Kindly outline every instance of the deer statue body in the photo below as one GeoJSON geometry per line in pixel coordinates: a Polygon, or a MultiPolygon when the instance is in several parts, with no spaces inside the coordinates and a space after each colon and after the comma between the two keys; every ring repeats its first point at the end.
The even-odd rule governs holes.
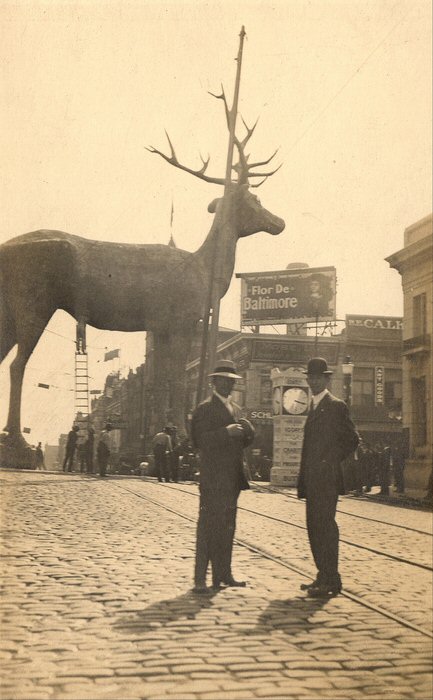
{"type": "MultiPolygon", "coordinates": [[[[175,425],[184,426],[185,366],[197,323],[204,315],[215,256],[222,256],[220,288],[221,297],[226,293],[233,274],[237,239],[262,231],[275,235],[284,229],[284,221],[263,208],[257,198],[249,190],[247,182],[239,182],[231,184],[224,196],[230,198],[228,209],[232,215],[222,223],[221,211],[222,199],[215,199],[207,209],[215,214],[213,224],[203,245],[193,253],[167,245],[111,243],[92,240],[59,231],[41,230],[15,237],[0,246],[0,362],[4,360],[12,348],[17,344],[17,353],[10,367],[10,398],[8,420],[0,442],[22,450],[26,445],[20,429],[22,383],[27,362],[52,315],[59,309],[66,311],[81,324],[88,324],[100,329],[123,331],[152,331],[154,338],[154,420],[161,427],[166,420],[167,392],[164,387],[169,384],[171,411],[175,425]],[[225,230],[225,250],[217,246],[222,226],[230,228],[225,230]]],[[[204,175],[204,168],[197,172],[179,165],[170,142],[172,153],[171,158],[151,148],[174,165],[211,182],[225,182],[204,175]]]]}

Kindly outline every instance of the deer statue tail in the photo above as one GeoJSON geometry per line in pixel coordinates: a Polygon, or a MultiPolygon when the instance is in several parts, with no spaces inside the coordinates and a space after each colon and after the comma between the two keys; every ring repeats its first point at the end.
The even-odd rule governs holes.
{"type": "Polygon", "coordinates": [[[17,342],[15,324],[9,309],[7,299],[7,290],[6,288],[3,268],[4,260],[0,257],[0,364],[5,359],[10,351],[17,342]]]}

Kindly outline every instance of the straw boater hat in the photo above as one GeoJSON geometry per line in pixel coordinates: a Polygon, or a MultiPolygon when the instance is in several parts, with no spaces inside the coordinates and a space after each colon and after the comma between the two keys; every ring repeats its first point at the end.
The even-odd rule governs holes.
{"type": "Polygon", "coordinates": [[[309,375],[329,375],[333,374],[333,371],[328,369],[326,360],[320,357],[316,357],[309,360],[307,367],[307,370],[302,370],[303,373],[309,375]]]}
{"type": "Polygon", "coordinates": [[[215,377],[219,376],[226,377],[233,379],[242,379],[242,377],[235,372],[236,369],[234,363],[230,360],[219,360],[213,372],[208,375],[210,377],[215,377]]]}

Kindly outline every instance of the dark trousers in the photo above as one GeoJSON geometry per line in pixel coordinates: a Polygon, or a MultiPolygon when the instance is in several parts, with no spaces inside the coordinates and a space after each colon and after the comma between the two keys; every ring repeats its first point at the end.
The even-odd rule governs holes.
{"type": "Polygon", "coordinates": [[[177,482],[178,482],[179,462],[179,455],[173,452],[169,457],[170,463],[170,473],[172,481],[177,482]]]}
{"type": "Polygon", "coordinates": [[[107,469],[109,457],[109,455],[98,455],[97,461],[98,461],[99,476],[106,476],[107,469]]]}
{"type": "Polygon", "coordinates": [[[169,466],[169,459],[170,455],[157,451],[159,452],[154,453],[155,469],[156,475],[160,483],[164,478],[166,482],[170,481],[169,466]]]}
{"type": "Polygon", "coordinates": [[[236,524],[237,496],[232,495],[218,498],[208,495],[201,494],[200,499],[197,533],[195,568],[194,580],[196,585],[205,585],[207,569],[210,561],[212,568],[212,580],[214,585],[228,581],[232,578],[231,565],[233,542],[236,524]]]}
{"type": "Polygon", "coordinates": [[[339,530],[335,518],[338,499],[338,493],[331,465],[326,465],[317,469],[317,474],[312,473],[307,480],[306,510],[307,528],[311,551],[318,571],[317,578],[318,583],[337,588],[341,587],[341,580],[338,570],[339,538],[339,530]]]}
{"type": "Polygon", "coordinates": [[[393,465],[394,477],[394,481],[396,489],[398,493],[404,493],[404,464],[401,462],[396,460],[393,465]]]}
{"type": "Polygon", "coordinates": [[[390,477],[390,467],[389,462],[383,459],[380,464],[379,470],[380,488],[380,495],[389,495],[390,477]]]}
{"type": "Polygon", "coordinates": [[[93,455],[92,453],[88,453],[86,456],[86,472],[89,473],[93,473],[93,455]]]}
{"type": "Polygon", "coordinates": [[[66,450],[66,452],[63,464],[63,471],[72,471],[73,464],[75,451],[75,448],[71,448],[73,449],[66,450]]]}

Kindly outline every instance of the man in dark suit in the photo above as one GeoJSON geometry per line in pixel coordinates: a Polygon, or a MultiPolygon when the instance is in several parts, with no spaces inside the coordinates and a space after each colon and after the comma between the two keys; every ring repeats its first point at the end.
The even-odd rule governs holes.
{"type": "Polygon", "coordinates": [[[200,450],[200,501],[197,533],[194,593],[207,593],[206,576],[209,560],[212,566],[213,589],[217,589],[223,586],[245,586],[245,582],[235,581],[231,569],[232,551],[236,517],[237,501],[241,490],[250,488],[243,470],[243,449],[252,443],[254,436],[254,429],[247,419],[241,418],[241,409],[231,401],[230,395],[237,379],[242,379],[235,372],[234,363],[228,360],[221,360],[210,376],[213,382],[213,394],[196,408],[192,418],[191,435],[193,445],[200,450]]]}
{"type": "Polygon", "coordinates": [[[298,486],[298,498],[306,498],[307,528],[311,550],[318,571],[316,579],[312,584],[302,584],[301,588],[308,591],[309,596],[317,598],[325,598],[337,595],[341,591],[342,585],[338,569],[339,532],[335,518],[338,495],[345,493],[341,462],[355,451],[359,441],[359,437],[351,420],[346,404],[332,395],[327,389],[332,371],[328,370],[326,361],[322,358],[314,358],[309,361],[307,371],[307,380],[313,395],[311,408],[304,427],[304,437],[298,486]]]}
{"type": "Polygon", "coordinates": [[[65,455],[62,468],[64,472],[72,472],[74,457],[75,453],[78,439],[79,426],[74,425],[68,435],[65,452],[65,455]]]}

